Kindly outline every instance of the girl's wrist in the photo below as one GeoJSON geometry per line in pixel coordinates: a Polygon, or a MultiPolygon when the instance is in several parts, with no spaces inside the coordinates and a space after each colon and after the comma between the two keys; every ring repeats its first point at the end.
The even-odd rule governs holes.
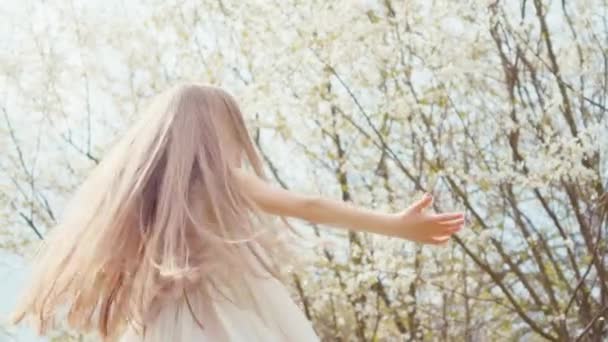
{"type": "Polygon", "coordinates": [[[402,218],[400,214],[396,213],[383,213],[381,215],[380,222],[379,226],[380,230],[378,233],[389,236],[398,236],[402,227],[402,218]]]}

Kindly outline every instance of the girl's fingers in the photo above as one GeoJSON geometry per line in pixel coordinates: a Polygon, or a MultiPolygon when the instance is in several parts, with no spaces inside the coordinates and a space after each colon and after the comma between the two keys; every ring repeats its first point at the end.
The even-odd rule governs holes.
{"type": "Polygon", "coordinates": [[[441,225],[446,226],[451,226],[460,225],[464,224],[464,218],[460,218],[462,219],[448,220],[440,222],[441,225]]]}
{"type": "Polygon", "coordinates": [[[440,228],[440,232],[436,233],[439,235],[451,235],[459,231],[463,226],[463,222],[461,222],[455,221],[455,223],[448,225],[441,225],[440,228]]]}
{"type": "Polygon", "coordinates": [[[456,226],[455,226],[451,228],[450,227],[450,231],[451,233],[455,233],[459,231],[459,230],[463,228],[463,225],[458,225],[456,226]]]}
{"type": "Polygon", "coordinates": [[[450,236],[444,236],[440,237],[435,237],[431,238],[432,243],[439,244],[446,242],[450,239],[450,236]]]}
{"type": "Polygon", "coordinates": [[[413,209],[417,211],[421,211],[428,207],[432,204],[433,199],[431,195],[427,193],[427,194],[424,195],[422,199],[419,200],[414,204],[413,209]]]}
{"type": "Polygon", "coordinates": [[[444,213],[442,214],[438,214],[434,215],[433,219],[437,221],[446,221],[451,220],[462,219],[464,218],[464,214],[462,213],[444,213]]]}

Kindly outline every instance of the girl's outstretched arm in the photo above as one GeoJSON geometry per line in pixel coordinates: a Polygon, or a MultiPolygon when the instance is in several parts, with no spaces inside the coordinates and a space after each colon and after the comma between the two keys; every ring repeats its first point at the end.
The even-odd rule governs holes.
{"type": "Polygon", "coordinates": [[[357,231],[362,231],[398,237],[418,242],[432,244],[441,244],[447,242],[451,235],[460,230],[464,223],[464,213],[426,213],[425,209],[431,205],[432,197],[428,194],[403,211],[396,213],[385,213],[355,206],[345,202],[323,197],[300,194],[275,186],[244,170],[238,168],[234,170],[240,186],[245,192],[261,209],[270,214],[293,217],[320,224],[325,224],[357,231]]]}

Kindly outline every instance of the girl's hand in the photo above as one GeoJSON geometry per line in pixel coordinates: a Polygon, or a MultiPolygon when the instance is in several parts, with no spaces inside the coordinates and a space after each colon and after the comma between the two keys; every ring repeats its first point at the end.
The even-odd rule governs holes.
{"type": "Polygon", "coordinates": [[[463,227],[464,221],[464,213],[426,213],[425,211],[432,203],[434,198],[429,194],[425,194],[424,197],[413,204],[405,210],[392,216],[390,227],[391,235],[422,243],[440,245],[446,243],[450,239],[451,235],[457,232],[463,227]]]}

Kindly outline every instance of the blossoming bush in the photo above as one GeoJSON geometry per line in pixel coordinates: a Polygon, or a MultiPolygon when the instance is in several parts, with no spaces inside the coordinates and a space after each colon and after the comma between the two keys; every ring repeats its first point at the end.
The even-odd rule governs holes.
{"type": "Polygon", "coordinates": [[[403,241],[300,224],[309,240],[301,247],[306,266],[292,271],[292,291],[320,335],[327,341],[459,340],[544,339],[559,341],[577,338],[596,340],[607,337],[608,276],[606,266],[606,147],[608,76],[606,5],[600,0],[556,1],[373,1],[239,1],[77,2],[50,1],[19,4],[2,12],[8,29],[1,38],[2,96],[0,193],[1,245],[4,250],[21,255],[55,223],[65,199],[135,115],[144,100],[178,79],[196,79],[228,87],[239,99],[274,179],[284,187],[331,196],[386,211],[402,209],[424,190],[436,194],[435,210],[466,209],[468,226],[445,248],[425,247],[403,241]]]}

